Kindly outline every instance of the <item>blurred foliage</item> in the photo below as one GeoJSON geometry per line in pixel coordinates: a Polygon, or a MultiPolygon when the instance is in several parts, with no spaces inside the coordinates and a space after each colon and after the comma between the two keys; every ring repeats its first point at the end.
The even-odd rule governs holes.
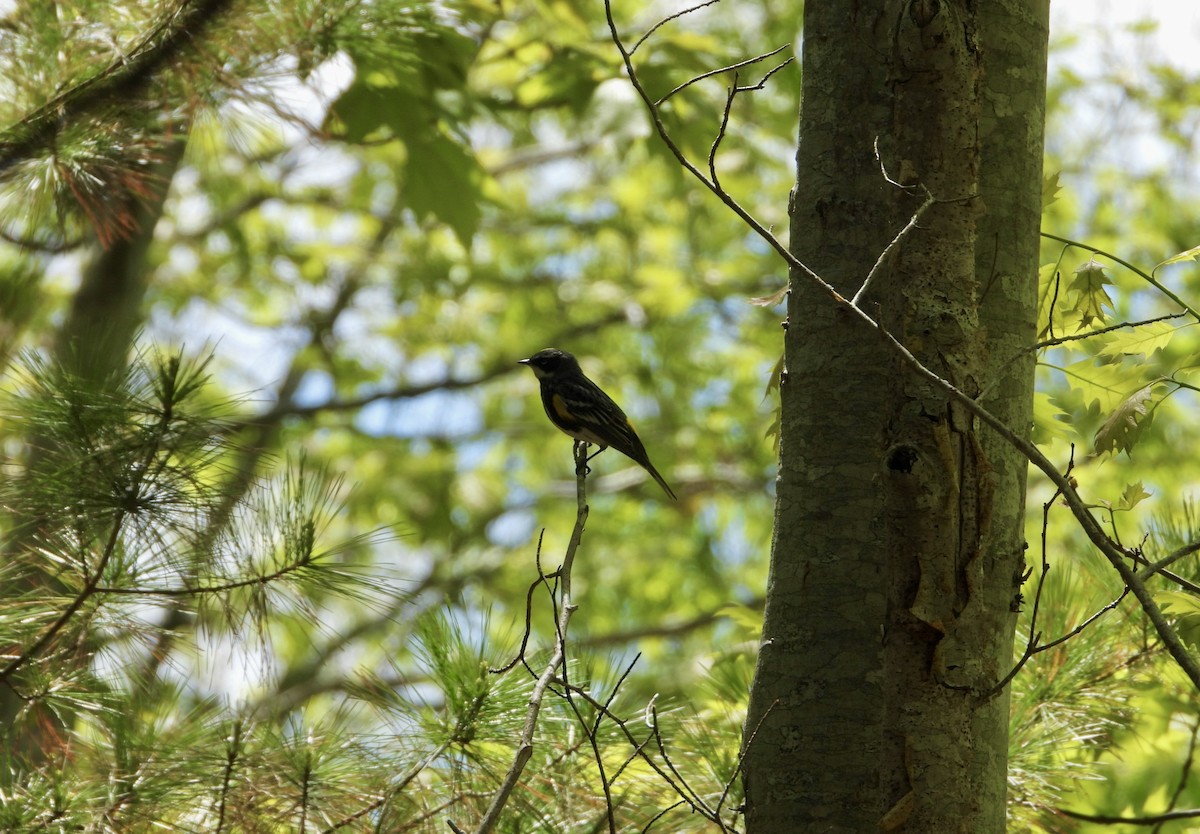
{"type": "MultiPolygon", "coordinates": [[[[1044,239],[1041,277],[1040,354],[1034,437],[1049,457],[1071,472],[1113,536],[1156,561],[1199,539],[1192,504],[1200,475],[1195,455],[1196,371],[1200,277],[1194,259],[1198,202],[1196,118],[1200,77],[1173,64],[1173,56],[1161,49],[1157,23],[1145,21],[1128,26],[1097,25],[1053,35],[1045,167],[1047,178],[1043,231],[1058,237],[1044,239]]],[[[1151,627],[1128,596],[1072,639],[1033,658],[1013,683],[1011,830],[1046,831],[1195,831],[1196,819],[1125,826],[1113,821],[1200,807],[1200,783],[1195,776],[1195,729],[1200,718],[1195,692],[1164,656],[1151,627]],[[1107,819],[1093,822],[1061,814],[1063,809],[1107,819]]],[[[1029,578],[1017,653],[1024,649],[1036,586],[1044,580],[1037,624],[1042,644],[1066,635],[1119,598],[1122,586],[1052,498],[1052,487],[1033,471],[1029,499],[1029,578]]],[[[1194,632],[1193,591],[1159,576],[1150,585],[1185,639],[1194,632]]],[[[1186,582],[1200,580],[1200,566],[1192,553],[1169,567],[1186,582]]]]}
{"type": "MultiPolygon", "coordinates": [[[[532,376],[514,362],[550,344],[569,350],[624,405],[681,501],[668,503],[640,469],[610,451],[593,461],[591,518],[575,573],[573,676],[645,740],[649,703],[688,783],[711,804],[730,789],[758,630],[772,515],[774,378],[780,353],[779,304],[751,305],[785,285],[784,267],[669,160],[627,84],[597,6],[570,2],[361,3],[348,0],[222,4],[189,45],[160,52],[152,75],[129,82],[121,60],[145,33],[174,20],[159,2],[18,4],[0,41],[0,237],[0,357],[7,365],[0,443],[6,486],[5,569],[50,576],[55,593],[6,595],[29,614],[6,639],[16,645],[54,618],[94,567],[96,532],[30,546],[22,521],[55,513],[23,509],[39,474],[108,496],[85,518],[112,523],[113,484],[96,473],[137,472],[136,449],[158,373],[137,362],[124,384],[72,411],[72,381],[55,376],[55,336],[88,259],[130,231],[118,197],[170,187],[145,263],[144,342],[208,353],[205,389],[189,389],[204,421],[218,401],[235,403],[201,431],[172,433],[170,449],[201,441],[177,490],[152,494],[144,526],[115,553],[103,580],[114,587],[189,590],[270,575],[309,553],[304,571],[202,598],[93,594],[87,616],[21,682],[27,721],[49,706],[73,739],[72,765],[4,785],[3,828],[95,822],[130,831],[171,820],[225,831],[370,825],[437,830],[479,814],[510,758],[531,683],[519,670],[497,678],[485,670],[511,657],[537,568],[554,569],[575,517],[570,441],[547,425],[532,376]],[[67,93],[79,116],[18,154],[31,114],[67,93]],[[186,133],[187,157],[168,185],[148,174],[167,140],[186,133]],[[51,566],[66,542],[86,556],[72,571],[51,566]],[[29,420],[65,428],[33,443],[29,420]],[[84,662],[49,662],[70,654],[90,641],[84,662]],[[30,380],[49,393],[29,412],[30,380]],[[338,472],[343,489],[313,478],[338,472]]],[[[1050,83],[1045,230],[1087,246],[1045,241],[1036,437],[1049,456],[1067,466],[1122,540],[1159,556],[1197,539],[1188,497],[1198,478],[1194,436],[1196,321],[1161,291],[1197,299],[1195,137],[1200,82],[1145,48],[1128,58],[1099,29],[1070,35],[1107,60],[1059,66],[1050,83]],[[1080,111],[1104,128],[1080,129],[1080,111]]],[[[1200,805],[1196,779],[1175,790],[1194,747],[1195,697],[1172,672],[1130,598],[1066,642],[1033,658],[1012,685],[1013,830],[1091,830],[1054,809],[1121,816],[1200,805]]],[[[552,829],[604,822],[599,767],[612,779],[619,820],[638,829],[678,801],[613,720],[582,700],[552,699],[544,713],[530,782],[514,799],[515,812],[552,829]],[[595,725],[599,754],[578,733],[595,725]]],[[[634,56],[652,95],[798,37],[799,7],[776,1],[703,9],[658,28],[634,56]]],[[[1031,548],[1023,627],[1056,639],[1119,597],[1118,582],[1034,475],[1028,539],[1047,542],[1031,548]],[[1036,625],[1028,624],[1036,585],[1044,579],[1036,625]]],[[[793,64],[737,104],[718,161],[722,181],[766,226],[786,227],[800,71],[793,64]]],[[[708,156],[730,78],[716,75],[671,97],[665,115],[678,143],[701,161],[708,156]]],[[[619,2],[616,21],[631,43],[680,3],[655,9],[619,2]]],[[[1194,596],[1157,579],[1167,610],[1194,634],[1194,596]]],[[[549,603],[538,596],[532,612],[535,651],[554,634],[549,603]]],[[[703,826],[683,805],[658,823],[671,831],[703,826]]],[[[1173,569],[1200,581],[1194,557],[1173,569]]]]}

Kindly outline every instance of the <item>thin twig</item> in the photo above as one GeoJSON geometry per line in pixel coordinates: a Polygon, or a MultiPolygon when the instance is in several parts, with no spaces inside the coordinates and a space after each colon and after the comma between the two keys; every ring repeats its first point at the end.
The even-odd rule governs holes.
{"type": "Polygon", "coordinates": [[[738,76],[735,71],[732,84],[728,91],[719,127],[708,156],[708,167],[711,180],[716,188],[721,188],[716,168],[716,157],[721,143],[726,133],[732,106],[738,90],[738,76]]]}
{"type": "Polygon", "coordinates": [[[920,185],[920,189],[924,192],[926,198],[911,216],[907,223],[883,250],[860,287],[851,300],[851,305],[858,306],[871,284],[900,245],[918,225],[921,219],[928,209],[938,202],[924,185],[920,185]]]}
{"type": "Polygon", "coordinates": [[[1044,652],[1068,641],[1079,634],[1107,613],[1117,608],[1129,593],[1129,588],[1125,587],[1116,598],[1102,607],[1070,631],[1054,640],[1038,645],[1034,650],[1034,654],[1044,652]]]}
{"type": "Polygon", "coordinates": [[[687,803],[681,799],[663,809],[648,821],[642,829],[643,834],[650,831],[654,824],[667,815],[671,811],[687,803]]]}
{"type": "Polygon", "coordinates": [[[1054,275],[1053,290],[1050,302],[1047,309],[1047,326],[1046,331],[1050,338],[1054,340],[1054,326],[1053,322],[1055,310],[1061,290],[1061,269],[1059,268],[1062,259],[1066,253],[1066,248],[1064,247],[1059,256],[1054,275]]]}
{"type": "Polygon", "coordinates": [[[698,809],[708,818],[719,822],[719,815],[711,808],[704,801],[681,774],[672,760],[662,736],[656,707],[652,700],[648,710],[650,727],[660,756],[670,771],[687,791],[690,802],[693,808],[698,809]]]}
{"type": "MultiPolygon", "coordinates": [[[[1084,340],[1118,330],[1126,328],[1134,329],[1138,327],[1175,319],[1187,317],[1187,312],[1179,312],[1137,321],[1126,321],[1095,329],[1087,332],[1064,336],[1054,337],[1052,325],[1047,326],[1050,337],[1016,351],[1007,359],[998,365],[998,370],[1002,371],[1024,356],[1064,344],[1084,340]]],[[[981,401],[987,400],[993,390],[1000,384],[1004,377],[1003,372],[999,372],[985,384],[977,398],[981,401]]]]}
{"type": "Polygon", "coordinates": [[[547,577],[541,567],[540,558],[545,530],[543,528],[539,534],[535,558],[538,574],[538,578],[531,583],[527,592],[525,611],[525,622],[523,636],[518,651],[511,661],[502,666],[489,668],[489,674],[502,674],[508,672],[519,662],[524,662],[525,653],[531,633],[531,623],[534,592],[539,585],[546,583],[547,577]]]}
{"type": "Polygon", "coordinates": [[[695,793],[689,786],[686,790],[678,784],[669,772],[644,750],[654,738],[653,732],[649,733],[645,739],[639,740],[629,728],[628,723],[614,713],[588,692],[580,687],[572,686],[571,689],[574,694],[582,698],[595,708],[603,712],[621,731],[629,743],[633,746],[638,757],[691,808],[693,812],[698,813],[711,821],[723,825],[720,820],[706,816],[707,812],[705,808],[694,803],[692,797],[695,793]]]}
{"type": "Polygon", "coordinates": [[[612,11],[611,0],[605,0],[606,21],[609,28],[611,38],[621,57],[631,84],[649,112],[657,134],[682,167],[695,178],[755,232],[793,268],[802,272],[837,300],[844,300],[837,290],[819,275],[801,262],[765,227],[725,191],[713,184],[697,166],[690,161],[667,131],[658,108],[650,97],[632,64],[632,53],[627,50],[616,26],[612,11]]]}
{"type": "Polygon", "coordinates": [[[765,86],[772,76],[789,65],[795,62],[795,57],[791,56],[780,63],[766,73],[756,84],[744,86],[740,88],[739,92],[745,92],[761,90],[765,89],[765,86]]]}
{"type": "Polygon", "coordinates": [[[714,5],[721,0],[706,0],[703,2],[675,13],[664,18],[649,29],[634,45],[630,51],[631,55],[652,35],[660,28],[666,24],[672,21],[709,6],[714,5]]]}
{"type": "MultiPolygon", "coordinates": [[[[786,44],[773,50],[742,61],[703,73],[693,77],[679,85],[654,102],[655,106],[660,106],[673,96],[690,86],[702,80],[747,66],[752,65],[777,54],[788,48],[786,44]]],[[[794,60],[790,58],[770,71],[754,88],[758,89],[770,76],[794,60]]],[[[630,53],[636,52],[636,46],[630,53]]]]}
{"type": "MultiPolygon", "coordinates": [[[[1061,493],[1058,489],[1043,505],[1043,520],[1040,537],[1041,547],[1040,551],[1041,570],[1031,609],[1028,641],[1022,656],[1006,676],[991,689],[985,697],[990,697],[1000,693],[1034,655],[1041,637],[1041,632],[1037,631],[1037,621],[1046,578],[1050,570],[1048,555],[1048,538],[1049,516],[1051,510],[1061,493]]],[[[1069,477],[1075,466],[1074,454],[1075,448],[1072,444],[1065,476],[1069,477]]]]}
{"type": "Polygon", "coordinates": [[[747,737],[739,753],[736,766],[726,782],[714,810],[719,817],[721,809],[728,796],[737,777],[743,770],[745,759],[758,736],[758,733],[766,719],[780,702],[777,698],[766,708],[753,729],[747,737]]]}
{"type": "Polygon", "coordinates": [[[574,529],[565,553],[563,563],[557,573],[561,589],[561,606],[556,619],[556,638],[553,652],[536,683],[528,701],[525,721],[519,739],[518,748],[513,761],[484,816],[476,830],[476,834],[488,834],[495,826],[533,752],[533,738],[544,697],[560,667],[566,668],[566,636],[570,619],[576,608],[571,595],[571,572],[575,556],[581,541],[588,513],[586,498],[586,443],[576,442],[574,449],[577,475],[577,516],[574,529]]]}
{"type": "MultiPolygon", "coordinates": [[[[568,684],[564,689],[564,697],[583,729],[591,750],[593,759],[598,771],[605,804],[605,816],[610,834],[616,834],[615,808],[611,791],[612,782],[608,779],[603,757],[598,740],[598,731],[603,718],[603,713],[597,712],[596,719],[591,726],[584,719],[582,713],[572,697],[572,690],[568,684]]],[[[610,698],[615,696],[615,689],[610,698]]]]}
{"type": "Polygon", "coordinates": [[[1083,333],[1046,339],[1038,342],[1031,346],[1023,349],[1021,353],[1034,352],[1070,342],[1084,340],[1114,331],[1126,328],[1135,329],[1142,326],[1185,317],[1189,314],[1185,312],[1167,314],[1148,319],[1136,321],[1124,321],[1083,333]]]}
{"type": "Polygon", "coordinates": [[[1150,563],[1138,574],[1139,578],[1145,581],[1157,573],[1163,573],[1166,567],[1188,556],[1200,551],[1200,542],[1194,542],[1178,549],[1157,562],[1150,563]]]}
{"type": "Polygon", "coordinates": [[[1190,809],[1136,817],[1124,817],[1117,815],[1092,814],[1070,810],[1065,808],[1056,808],[1056,813],[1078,820],[1110,825],[1137,825],[1148,826],[1166,822],[1200,818],[1200,809],[1190,809]]]}

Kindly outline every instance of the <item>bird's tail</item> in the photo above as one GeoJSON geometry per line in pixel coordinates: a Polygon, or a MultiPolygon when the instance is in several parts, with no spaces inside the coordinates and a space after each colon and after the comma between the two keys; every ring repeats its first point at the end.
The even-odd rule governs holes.
{"type": "Polygon", "coordinates": [[[677,497],[671,488],[660,474],[648,460],[643,463],[645,469],[663,489],[669,495],[672,500],[677,500],[677,497]]]}

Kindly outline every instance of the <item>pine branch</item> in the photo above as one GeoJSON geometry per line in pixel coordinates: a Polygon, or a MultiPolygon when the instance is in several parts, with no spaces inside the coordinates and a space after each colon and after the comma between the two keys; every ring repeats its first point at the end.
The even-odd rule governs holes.
{"type": "Polygon", "coordinates": [[[96,74],[63,91],[13,125],[0,132],[0,175],[52,144],[65,125],[71,125],[83,117],[106,106],[135,99],[161,70],[178,56],[219,16],[231,5],[231,0],[184,0],[143,35],[127,50],[96,74]]]}

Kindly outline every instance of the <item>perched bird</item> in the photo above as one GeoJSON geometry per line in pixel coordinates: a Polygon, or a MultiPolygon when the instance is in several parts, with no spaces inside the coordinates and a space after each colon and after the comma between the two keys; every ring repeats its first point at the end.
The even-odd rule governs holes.
{"type": "Polygon", "coordinates": [[[519,362],[530,367],[539,381],[542,402],[550,421],[563,432],[576,439],[599,446],[598,452],[611,447],[621,452],[644,468],[673,500],[677,497],[652,464],[643,445],[623,410],[598,386],[584,375],[577,360],[572,354],[549,347],[519,362]]]}

